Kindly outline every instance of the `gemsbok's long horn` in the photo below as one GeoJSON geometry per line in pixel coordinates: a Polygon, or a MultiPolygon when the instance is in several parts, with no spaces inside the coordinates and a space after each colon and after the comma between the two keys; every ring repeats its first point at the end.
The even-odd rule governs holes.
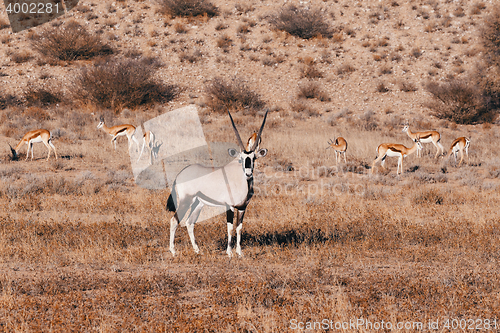
{"type": "Polygon", "coordinates": [[[263,122],[258,133],[257,138],[254,143],[252,148],[251,151],[254,151],[257,147],[259,143],[261,136],[265,123],[267,117],[268,111],[266,111],[263,122]]]}
{"type": "Polygon", "coordinates": [[[227,111],[228,113],[234,130],[238,143],[238,144],[243,151],[247,150],[245,148],[245,147],[242,142],[241,138],[235,125],[232,117],[228,109],[227,111]]]}

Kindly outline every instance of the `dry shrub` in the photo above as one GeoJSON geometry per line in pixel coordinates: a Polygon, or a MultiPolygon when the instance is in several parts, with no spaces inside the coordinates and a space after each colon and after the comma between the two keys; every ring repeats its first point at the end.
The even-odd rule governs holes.
{"type": "Polygon", "coordinates": [[[446,83],[441,83],[431,82],[426,85],[426,88],[433,96],[436,100],[428,105],[434,112],[436,116],[442,119],[447,119],[460,124],[471,124],[480,121],[490,121],[492,117],[491,110],[486,107],[485,97],[477,86],[469,81],[453,80],[446,83]]]}
{"type": "Polygon", "coordinates": [[[491,62],[497,66],[500,66],[500,5],[496,5],[492,10],[491,14],[487,16],[484,20],[483,25],[481,29],[481,37],[484,48],[487,55],[487,59],[491,62]]]}
{"type": "Polygon", "coordinates": [[[29,81],[23,93],[24,98],[28,106],[47,106],[59,103],[63,100],[62,94],[57,87],[53,86],[48,87],[46,86],[38,86],[29,81]]]}
{"type": "Polygon", "coordinates": [[[203,56],[203,54],[200,50],[196,48],[191,52],[185,52],[181,53],[179,57],[181,61],[182,62],[186,61],[190,63],[195,63],[199,61],[203,56]]]}
{"type": "Polygon", "coordinates": [[[188,29],[183,23],[179,22],[174,25],[174,30],[179,34],[184,34],[188,32],[188,29]]]}
{"type": "Polygon", "coordinates": [[[255,113],[267,104],[262,100],[260,95],[249,88],[243,80],[239,78],[234,78],[230,80],[225,80],[221,78],[215,78],[206,86],[207,100],[207,105],[217,112],[226,112],[227,109],[244,109],[253,113],[255,113]]]}
{"type": "Polygon", "coordinates": [[[344,64],[340,66],[336,69],[337,75],[341,75],[350,73],[355,71],[356,70],[352,65],[348,64],[344,64]]]}
{"type": "Polygon", "coordinates": [[[429,190],[425,190],[419,191],[421,192],[414,196],[413,201],[414,203],[418,205],[427,204],[433,204],[442,205],[444,202],[444,195],[439,191],[435,189],[431,189],[429,190]]]}
{"type": "Polygon", "coordinates": [[[386,87],[384,82],[379,82],[381,83],[377,84],[376,91],[381,93],[385,93],[389,91],[390,90],[386,87]]]}
{"type": "Polygon", "coordinates": [[[205,16],[209,17],[219,16],[219,9],[214,5],[210,2],[205,0],[160,0],[159,3],[160,7],[160,11],[164,14],[169,15],[173,17],[193,17],[207,15],[205,16]]]}
{"type": "Polygon", "coordinates": [[[50,58],[64,61],[68,61],[84,59],[89,59],[98,56],[108,55],[113,53],[112,48],[106,44],[102,42],[99,36],[90,34],[84,27],[75,21],[71,21],[63,27],[58,27],[51,29],[46,29],[32,40],[32,44],[33,48],[43,55],[50,58]]]}
{"type": "Polygon", "coordinates": [[[418,47],[416,47],[412,49],[410,54],[414,57],[417,58],[419,58],[422,54],[422,52],[420,48],[418,47]]]}
{"type": "Polygon", "coordinates": [[[306,39],[322,36],[322,37],[331,38],[333,34],[332,30],[329,26],[323,13],[319,9],[299,8],[293,5],[289,5],[281,10],[278,14],[271,17],[269,21],[275,30],[281,30],[285,31],[291,35],[306,39]]]}
{"type": "Polygon", "coordinates": [[[304,64],[301,71],[301,77],[312,78],[322,78],[323,74],[318,70],[315,68],[316,63],[313,58],[309,57],[307,57],[303,59],[304,64]]]}
{"type": "Polygon", "coordinates": [[[295,117],[297,118],[308,117],[316,117],[320,116],[320,114],[316,109],[312,107],[307,103],[305,103],[301,101],[297,101],[295,102],[290,104],[290,107],[292,111],[296,113],[295,117]]]}
{"type": "Polygon", "coordinates": [[[401,91],[408,92],[414,92],[418,90],[414,83],[407,81],[400,81],[399,83],[399,87],[401,91]]]}
{"type": "Polygon", "coordinates": [[[232,39],[226,34],[222,34],[217,40],[217,47],[221,48],[225,51],[223,52],[228,52],[229,48],[232,44],[232,39]]]}
{"type": "Polygon", "coordinates": [[[279,64],[284,62],[285,61],[285,57],[283,56],[273,56],[271,57],[266,57],[262,59],[262,64],[266,66],[276,66],[279,64]]]}
{"type": "Polygon", "coordinates": [[[381,75],[387,74],[391,74],[393,70],[391,66],[387,64],[386,64],[381,67],[380,67],[379,71],[381,75]]]}
{"type": "Polygon", "coordinates": [[[0,30],[2,30],[10,27],[10,25],[9,21],[8,21],[4,19],[0,19],[0,30]]]}
{"type": "Polygon", "coordinates": [[[373,131],[377,129],[378,125],[378,123],[375,117],[375,113],[371,110],[367,110],[363,115],[359,117],[359,121],[357,124],[359,128],[368,131],[373,131]]]}
{"type": "Polygon", "coordinates": [[[22,50],[17,52],[11,51],[6,52],[12,61],[19,64],[20,63],[24,63],[32,59],[33,57],[31,53],[29,51],[25,50],[22,50]]]}
{"type": "Polygon", "coordinates": [[[299,86],[298,98],[313,99],[317,99],[324,102],[325,101],[330,101],[331,99],[328,95],[328,94],[321,90],[319,83],[313,82],[308,82],[299,86]]]}
{"type": "Polygon", "coordinates": [[[0,110],[2,110],[10,106],[14,106],[19,105],[21,104],[21,100],[17,97],[13,95],[10,94],[4,95],[0,93],[0,110]]]}
{"type": "Polygon", "coordinates": [[[245,34],[250,32],[250,25],[246,23],[242,24],[240,24],[237,29],[237,33],[241,34],[245,34]]]}
{"type": "Polygon", "coordinates": [[[115,58],[101,61],[92,66],[84,67],[79,72],[75,81],[74,95],[76,99],[83,102],[90,101],[100,107],[117,110],[121,108],[133,108],[141,105],[172,101],[178,94],[180,89],[176,86],[157,81],[154,77],[157,67],[161,65],[153,59],[149,58],[143,58],[139,60],[131,59],[119,59],[115,58]]]}

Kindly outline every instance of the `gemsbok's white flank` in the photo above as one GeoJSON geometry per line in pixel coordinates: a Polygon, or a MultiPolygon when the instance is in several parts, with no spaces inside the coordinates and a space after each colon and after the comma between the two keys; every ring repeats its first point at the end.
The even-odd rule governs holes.
{"type": "Polygon", "coordinates": [[[172,190],[167,203],[167,210],[175,212],[170,222],[170,251],[175,256],[174,241],[175,233],[179,223],[189,209],[186,225],[190,240],[195,252],[199,254],[199,248],[195,242],[194,231],[194,226],[204,205],[224,207],[227,213],[227,225],[228,241],[227,252],[228,256],[232,256],[231,242],[234,216],[236,215],[236,253],[242,257],[241,244],[241,230],[245,211],[254,193],[253,184],[253,173],[256,159],[267,155],[267,149],[256,150],[259,143],[267,116],[267,111],[257,136],[254,139],[251,147],[245,147],[241,139],[232,117],[228,110],[228,112],[241,153],[232,148],[228,150],[230,156],[236,158],[226,165],[219,168],[207,167],[197,164],[189,165],[178,174],[173,184],[172,190]]]}
{"type": "MultiPolygon", "coordinates": [[[[435,156],[436,159],[440,154],[439,153],[443,154],[444,152],[444,148],[440,142],[440,133],[436,131],[411,132],[409,125],[405,125],[402,131],[407,133],[410,138],[411,138],[414,142],[418,135],[419,139],[420,137],[420,142],[423,143],[433,143],[435,146],[437,150],[435,156]]],[[[419,148],[419,150],[417,153],[417,157],[420,157],[421,153],[419,148]]]]}
{"type": "Polygon", "coordinates": [[[33,143],[43,142],[48,149],[47,162],[49,159],[51,150],[53,150],[56,159],[57,159],[57,155],[55,147],[52,142],[51,135],[49,131],[45,129],[36,129],[38,130],[33,130],[26,133],[20,141],[15,148],[10,147],[14,159],[16,159],[19,151],[22,145],[26,144],[27,146],[26,161],[29,155],[31,149],[31,160],[33,160],[33,143]]]}
{"type": "Polygon", "coordinates": [[[464,156],[463,150],[464,152],[464,149],[467,156],[467,161],[468,159],[468,150],[470,145],[471,139],[466,137],[460,137],[456,139],[455,139],[451,145],[451,146],[448,153],[448,159],[450,158],[453,153],[455,160],[456,164],[458,152],[460,152],[461,156],[460,162],[459,162],[458,166],[460,166],[463,160],[464,156]]]}
{"type": "Polygon", "coordinates": [[[343,154],[344,158],[344,163],[346,163],[346,156],[347,144],[346,140],[342,137],[337,137],[334,142],[331,138],[328,142],[329,146],[325,149],[333,148],[335,152],[336,162],[338,165],[338,157],[343,154]]]}
{"type": "Polygon", "coordinates": [[[143,142],[141,151],[137,160],[138,163],[143,153],[146,146],[148,147],[150,158],[150,164],[153,164],[154,159],[156,159],[158,155],[158,151],[154,149],[155,147],[155,134],[151,131],[146,131],[143,136],[143,142]]]}
{"type": "Polygon", "coordinates": [[[107,133],[112,137],[111,141],[112,147],[114,143],[114,148],[116,151],[116,139],[120,136],[126,136],[128,140],[129,150],[133,142],[137,143],[136,144],[138,148],[139,144],[137,140],[134,136],[136,129],[133,125],[127,124],[118,125],[110,127],[106,126],[104,122],[104,118],[102,116],[98,125],[97,124],[97,129],[101,129],[107,133]]]}
{"type": "Polygon", "coordinates": [[[381,160],[381,166],[385,168],[384,165],[386,157],[398,157],[397,175],[400,169],[403,174],[403,158],[413,153],[417,150],[423,149],[419,137],[417,136],[412,147],[408,148],[401,144],[397,144],[389,143],[380,144],[377,149],[377,156],[372,165],[371,172],[372,174],[376,163],[381,160]]]}

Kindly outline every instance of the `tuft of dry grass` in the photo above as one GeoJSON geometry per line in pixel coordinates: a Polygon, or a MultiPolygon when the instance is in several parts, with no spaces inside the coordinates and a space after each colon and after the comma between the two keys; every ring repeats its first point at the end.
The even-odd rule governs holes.
{"type": "Polygon", "coordinates": [[[328,101],[332,100],[331,99],[325,92],[321,90],[320,84],[316,82],[308,82],[299,86],[299,89],[297,97],[299,98],[310,99],[317,99],[323,102],[328,101]]]}
{"type": "Polygon", "coordinates": [[[19,51],[17,52],[8,50],[7,54],[13,62],[17,63],[18,64],[24,63],[30,61],[33,57],[33,56],[30,52],[26,50],[19,51]]]}

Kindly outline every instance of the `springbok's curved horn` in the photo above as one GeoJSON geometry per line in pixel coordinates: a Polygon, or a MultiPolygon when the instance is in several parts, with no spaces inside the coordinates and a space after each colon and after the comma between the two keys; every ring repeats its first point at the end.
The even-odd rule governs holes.
{"type": "Polygon", "coordinates": [[[228,109],[227,111],[228,113],[234,130],[238,143],[238,144],[243,151],[247,150],[245,148],[245,147],[242,142],[241,138],[235,125],[232,117],[228,109]]]}
{"type": "Polygon", "coordinates": [[[254,151],[257,147],[259,143],[261,136],[265,123],[267,117],[268,111],[266,111],[263,122],[258,133],[256,141],[255,141],[253,146],[251,150],[252,151],[254,151]]]}
{"type": "Polygon", "coordinates": [[[9,143],[7,144],[9,145],[12,155],[13,155],[13,159],[15,159],[17,157],[17,153],[15,149],[13,149],[9,143]]]}

